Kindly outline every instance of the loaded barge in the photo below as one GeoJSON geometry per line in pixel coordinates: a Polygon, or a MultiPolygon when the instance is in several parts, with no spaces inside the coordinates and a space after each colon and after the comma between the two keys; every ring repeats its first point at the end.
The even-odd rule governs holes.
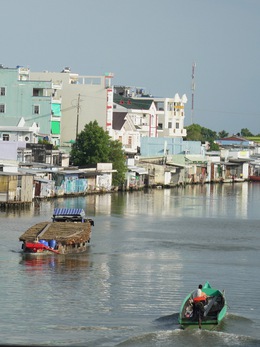
{"type": "Polygon", "coordinates": [[[52,221],[38,223],[31,227],[20,236],[19,240],[22,241],[22,253],[30,255],[47,254],[51,254],[56,253],[56,254],[79,253],[86,251],[86,250],[91,238],[91,229],[95,222],[89,218],[85,218],[85,213],[83,209],[55,208],[53,214],[52,221]]]}

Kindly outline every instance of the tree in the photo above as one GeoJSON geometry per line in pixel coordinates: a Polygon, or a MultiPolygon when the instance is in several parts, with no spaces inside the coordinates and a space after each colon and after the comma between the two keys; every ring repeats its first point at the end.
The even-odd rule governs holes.
{"type": "Polygon", "coordinates": [[[202,141],[201,126],[197,124],[193,124],[191,125],[186,127],[187,133],[186,140],[189,141],[202,141]]]}
{"type": "Polygon", "coordinates": [[[201,127],[201,132],[203,140],[203,141],[214,142],[217,138],[217,134],[216,132],[204,127],[201,127]]]}
{"type": "Polygon", "coordinates": [[[126,160],[124,152],[122,148],[122,146],[121,142],[117,141],[110,140],[110,148],[109,159],[113,164],[113,169],[117,170],[117,172],[113,174],[113,180],[112,182],[114,186],[120,186],[124,184],[125,178],[125,174],[127,171],[126,160]]]}
{"type": "Polygon", "coordinates": [[[117,169],[117,173],[113,174],[113,178],[112,185],[119,186],[123,184],[125,180],[125,174],[127,170],[125,162],[125,156],[122,147],[121,143],[118,141],[113,141],[107,132],[103,128],[99,126],[97,120],[85,125],[84,129],[77,137],[75,142],[72,146],[70,154],[70,160],[73,165],[82,166],[96,164],[100,162],[105,163],[111,162],[113,165],[113,169],[117,169]]]}
{"type": "Polygon", "coordinates": [[[71,161],[73,165],[82,166],[93,164],[100,162],[104,163],[109,162],[109,152],[110,138],[107,132],[104,131],[102,127],[99,126],[96,120],[85,125],[84,129],[77,137],[75,142],[72,146],[70,157],[71,161]]]}
{"type": "Polygon", "coordinates": [[[191,125],[186,127],[187,133],[186,140],[191,141],[199,141],[203,142],[208,141],[208,142],[215,141],[217,138],[217,134],[216,132],[209,129],[201,126],[197,124],[193,124],[191,125]]]}
{"type": "Polygon", "coordinates": [[[228,137],[229,133],[224,130],[223,130],[218,133],[218,137],[221,139],[228,137]]]}
{"type": "Polygon", "coordinates": [[[191,125],[186,127],[187,133],[186,140],[189,141],[194,141],[209,142],[210,146],[210,150],[218,150],[219,146],[214,142],[217,138],[217,134],[216,132],[209,129],[201,126],[197,124],[193,124],[191,125]]]}
{"type": "Polygon", "coordinates": [[[250,137],[255,136],[246,128],[242,128],[241,131],[241,136],[244,137],[250,137]]]}
{"type": "Polygon", "coordinates": [[[210,151],[219,151],[220,149],[218,144],[213,141],[209,141],[210,145],[210,151]]]}

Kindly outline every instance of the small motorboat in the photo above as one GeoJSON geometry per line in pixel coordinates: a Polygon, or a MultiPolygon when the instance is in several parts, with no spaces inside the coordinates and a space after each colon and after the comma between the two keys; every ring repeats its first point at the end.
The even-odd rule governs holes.
{"type": "Polygon", "coordinates": [[[212,288],[208,281],[206,282],[202,288],[202,291],[208,296],[204,298],[204,301],[200,301],[200,309],[202,313],[200,316],[197,312],[195,308],[196,304],[192,298],[193,291],[187,295],[182,304],[179,315],[179,323],[183,329],[192,326],[205,327],[208,329],[212,329],[222,321],[226,314],[227,310],[227,305],[224,291],[221,291],[215,288],[212,288]]]}

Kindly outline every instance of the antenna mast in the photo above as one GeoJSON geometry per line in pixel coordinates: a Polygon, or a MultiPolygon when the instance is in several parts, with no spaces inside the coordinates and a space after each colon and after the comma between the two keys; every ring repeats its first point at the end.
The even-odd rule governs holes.
{"type": "Polygon", "coordinates": [[[192,97],[191,114],[191,124],[193,124],[194,108],[194,101],[195,85],[195,69],[196,65],[195,61],[192,65],[192,82],[191,87],[192,93],[192,97]]]}
{"type": "Polygon", "coordinates": [[[77,105],[77,111],[76,126],[76,138],[77,140],[79,129],[79,121],[80,105],[80,94],[78,94],[77,105]]]}

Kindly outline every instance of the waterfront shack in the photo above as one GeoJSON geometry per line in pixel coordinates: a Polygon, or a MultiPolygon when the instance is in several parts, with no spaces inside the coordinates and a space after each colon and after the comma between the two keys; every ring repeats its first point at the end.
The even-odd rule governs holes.
{"type": "Polygon", "coordinates": [[[0,172],[0,202],[1,206],[7,206],[16,204],[17,205],[21,205],[31,203],[33,199],[33,175],[24,174],[18,173],[14,173],[0,172]]]}

